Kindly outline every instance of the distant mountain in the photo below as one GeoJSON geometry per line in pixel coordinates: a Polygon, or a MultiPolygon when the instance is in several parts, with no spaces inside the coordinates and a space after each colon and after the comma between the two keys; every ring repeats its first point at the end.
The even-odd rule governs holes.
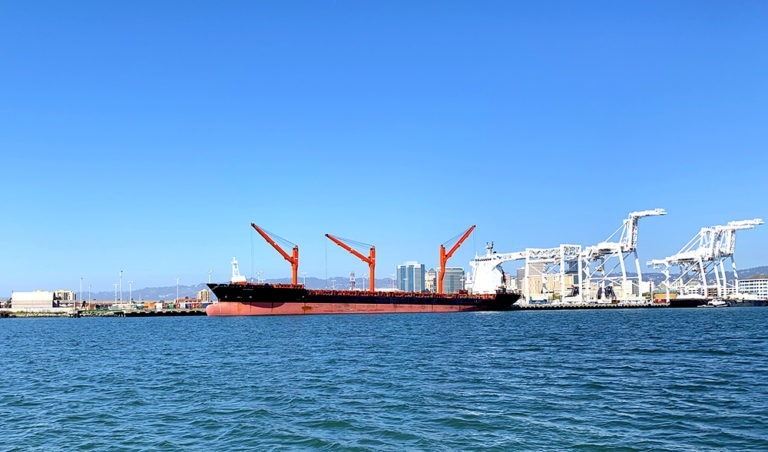
{"type": "MultiPolygon", "coordinates": [[[[136,301],[172,300],[176,298],[176,286],[164,286],[162,287],[152,287],[132,290],[131,296],[136,301]]],[[[306,287],[312,289],[349,289],[349,277],[334,277],[327,280],[313,277],[306,277],[306,287]]],[[[179,298],[196,298],[199,291],[207,288],[206,284],[201,283],[194,285],[180,285],[178,288],[178,294],[179,298]]],[[[91,299],[96,300],[113,301],[116,297],[115,291],[111,292],[104,291],[91,293],[91,299]]],[[[393,280],[390,278],[376,279],[376,288],[393,287],[393,280]]],[[[277,279],[268,279],[263,282],[274,284],[287,284],[291,282],[290,278],[279,278],[277,279]]],[[[368,287],[368,280],[357,279],[356,284],[356,288],[368,287]]],[[[123,290],[123,301],[129,300],[129,290],[123,290]]],[[[304,278],[300,278],[299,283],[304,283],[304,278]]]]}
{"type": "MultiPolygon", "coordinates": [[[[139,301],[144,300],[148,301],[165,300],[172,300],[176,298],[176,286],[164,286],[162,287],[153,287],[138,289],[134,289],[130,294],[135,301],[139,301]]],[[[178,290],[179,298],[196,298],[198,292],[206,288],[205,284],[201,283],[196,285],[179,285],[178,290]]],[[[91,294],[91,299],[96,300],[112,301],[119,297],[119,293],[116,295],[114,291],[110,292],[95,292],[91,294]]],[[[122,296],[124,301],[129,301],[129,291],[124,289],[122,296]]]]}
{"type": "MultiPolygon", "coordinates": [[[[768,266],[761,266],[745,269],[737,269],[739,279],[743,279],[756,276],[768,276],[768,266]]],[[[657,285],[661,283],[666,279],[663,273],[655,272],[649,272],[642,275],[644,281],[652,281],[657,285]]],[[[734,276],[732,271],[726,271],[726,276],[728,280],[733,280],[734,276]]],[[[627,272],[628,277],[637,277],[636,273],[627,272]]],[[[677,274],[671,273],[669,277],[674,278],[677,274]]]]}
{"type": "MultiPolygon", "coordinates": [[[[738,274],[740,279],[754,276],[763,275],[768,275],[768,266],[760,266],[756,267],[747,269],[737,269],[738,274]]],[[[729,276],[733,276],[730,273],[729,276]]],[[[725,272],[728,273],[730,272],[725,272]]]]}

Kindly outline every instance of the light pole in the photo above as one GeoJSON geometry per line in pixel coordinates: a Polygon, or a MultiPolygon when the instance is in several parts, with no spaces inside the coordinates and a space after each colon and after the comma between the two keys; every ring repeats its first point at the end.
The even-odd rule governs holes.
{"type": "Polygon", "coordinates": [[[121,304],[123,300],[122,295],[122,284],[123,274],[123,270],[120,270],[120,289],[119,293],[120,297],[119,298],[121,304]]]}
{"type": "Polygon", "coordinates": [[[129,302],[132,303],[133,303],[132,292],[132,281],[128,281],[129,287],[129,302]]]}
{"type": "Polygon", "coordinates": [[[91,283],[89,283],[88,288],[88,302],[90,305],[91,295],[91,283]]]}
{"type": "Polygon", "coordinates": [[[83,298],[82,289],[83,282],[83,278],[81,275],[80,280],[80,289],[78,295],[78,297],[76,297],[76,301],[78,298],[81,299],[83,298]]]}
{"type": "Polygon", "coordinates": [[[179,297],[179,279],[177,276],[176,281],[176,303],[178,303],[179,297]]]}
{"type": "Polygon", "coordinates": [[[114,283],[115,293],[115,303],[117,303],[118,297],[117,293],[118,285],[117,283],[114,283]]]}
{"type": "Polygon", "coordinates": [[[305,272],[303,272],[303,284],[306,289],[306,277],[307,273],[305,272]]]}

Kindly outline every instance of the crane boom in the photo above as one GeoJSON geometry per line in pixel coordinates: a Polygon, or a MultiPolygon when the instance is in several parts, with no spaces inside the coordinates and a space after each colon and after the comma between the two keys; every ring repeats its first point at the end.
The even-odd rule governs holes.
{"type": "Polygon", "coordinates": [[[332,241],[364,262],[368,264],[369,268],[369,292],[375,292],[375,246],[371,246],[369,252],[369,256],[365,256],[342,241],[338,238],[330,234],[325,234],[326,237],[332,241]]]}
{"type": "Polygon", "coordinates": [[[298,245],[294,245],[291,256],[285,252],[271,237],[266,231],[254,223],[250,224],[271,246],[281,254],[283,258],[291,264],[292,270],[292,284],[297,286],[298,282],[299,251],[298,245]]]}
{"type": "Polygon", "coordinates": [[[455,252],[461,245],[469,236],[477,225],[473,225],[467,229],[458,241],[452,246],[450,250],[446,253],[444,245],[440,245],[440,272],[438,278],[438,293],[443,294],[443,282],[447,260],[450,259],[455,252]]]}

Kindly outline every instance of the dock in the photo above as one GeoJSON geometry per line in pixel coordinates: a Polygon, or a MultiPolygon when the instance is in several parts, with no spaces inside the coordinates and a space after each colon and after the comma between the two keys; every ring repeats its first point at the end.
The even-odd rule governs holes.
{"type": "Polygon", "coordinates": [[[129,310],[91,309],[54,309],[42,311],[15,311],[8,309],[0,310],[0,318],[66,318],[99,317],[175,317],[206,316],[205,309],[201,308],[180,308],[178,309],[148,310],[142,309],[129,310]]]}
{"type": "Polygon", "coordinates": [[[646,302],[629,302],[607,303],[572,303],[552,302],[550,303],[534,303],[516,304],[512,307],[516,310],[565,310],[588,309],[592,310],[597,309],[629,309],[652,308],[668,308],[670,303],[646,302]]]}

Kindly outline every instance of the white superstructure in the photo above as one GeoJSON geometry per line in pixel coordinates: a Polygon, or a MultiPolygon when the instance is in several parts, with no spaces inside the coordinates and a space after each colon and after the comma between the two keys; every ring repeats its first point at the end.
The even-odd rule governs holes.
{"type": "Polygon", "coordinates": [[[525,259],[525,253],[498,253],[493,250],[493,243],[491,242],[486,247],[486,254],[483,256],[478,256],[469,263],[472,269],[471,280],[468,282],[467,287],[470,293],[479,294],[490,294],[495,293],[500,289],[505,287],[505,276],[502,266],[503,262],[525,259]]]}
{"type": "Polygon", "coordinates": [[[238,262],[236,258],[233,258],[232,263],[232,272],[231,283],[236,284],[243,284],[247,282],[246,277],[240,274],[238,262]]]}

